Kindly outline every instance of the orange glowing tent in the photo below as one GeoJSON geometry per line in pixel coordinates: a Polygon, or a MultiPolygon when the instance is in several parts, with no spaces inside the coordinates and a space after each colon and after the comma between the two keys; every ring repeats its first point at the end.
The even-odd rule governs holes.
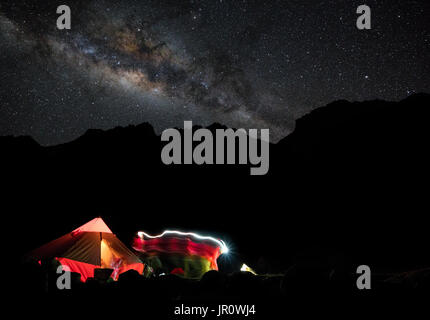
{"type": "Polygon", "coordinates": [[[144,265],[139,258],[128,249],[112,232],[101,218],[96,218],[67,234],[42,246],[35,250],[29,253],[29,257],[38,260],[55,259],[62,265],[68,267],[69,271],[80,273],[82,281],[86,281],[87,278],[94,277],[94,269],[101,268],[106,268],[113,269],[112,278],[116,281],[119,274],[132,269],[137,271],[141,274],[143,273],[144,265]]]}

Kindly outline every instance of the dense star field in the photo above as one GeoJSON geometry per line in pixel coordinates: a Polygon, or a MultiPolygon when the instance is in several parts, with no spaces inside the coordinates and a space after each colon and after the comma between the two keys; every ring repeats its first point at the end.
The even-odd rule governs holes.
{"type": "Polygon", "coordinates": [[[372,30],[361,31],[356,28],[357,8],[363,1],[308,1],[207,0],[175,1],[171,0],[119,1],[17,1],[1,0],[0,6],[0,135],[30,135],[43,144],[56,144],[74,139],[90,128],[107,128],[149,122],[159,131],[167,127],[182,126],[184,120],[192,120],[194,124],[207,125],[218,122],[231,127],[270,128],[272,141],[276,141],[293,131],[294,120],[310,110],[337,99],[361,100],[378,99],[398,100],[416,92],[428,92],[430,87],[430,32],[429,23],[430,3],[426,1],[364,1],[372,11],[372,30]],[[72,16],[72,30],[58,30],[56,7],[62,4],[70,5],[72,16]]]}

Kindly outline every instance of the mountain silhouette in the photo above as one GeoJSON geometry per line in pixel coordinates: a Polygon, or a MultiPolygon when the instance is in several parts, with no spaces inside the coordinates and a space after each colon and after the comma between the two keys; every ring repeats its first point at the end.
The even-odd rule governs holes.
{"type": "MultiPolygon", "coordinates": [[[[122,238],[131,239],[135,231],[143,228],[150,233],[173,227],[212,233],[231,242],[236,249],[235,260],[256,262],[263,257],[275,269],[285,268],[298,258],[349,264],[373,264],[384,270],[397,270],[430,265],[426,221],[428,206],[429,158],[428,151],[430,94],[417,94],[399,102],[375,101],[357,102],[337,101],[313,111],[297,120],[295,131],[277,143],[270,145],[270,168],[267,176],[249,176],[249,165],[163,165],[160,156],[163,145],[150,124],[103,130],[88,130],[84,135],[69,143],[47,147],[41,146],[30,137],[0,137],[3,173],[5,222],[19,225],[22,234],[31,235],[32,242],[25,237],[17,241],[17,246],[24,251],[46,242],[95,216],[102,216],[122,238]]],[[[213,132],[224,125],[215,124],[207,128],[213,132]]]]}

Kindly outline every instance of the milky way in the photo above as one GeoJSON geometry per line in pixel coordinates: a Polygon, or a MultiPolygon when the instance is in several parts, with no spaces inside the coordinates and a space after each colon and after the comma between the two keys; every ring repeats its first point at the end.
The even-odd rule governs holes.
{"type": "Polygon", "coordinates": [[[428,62],[429,34],[424,21],[429,6],[412,0],[409,5],[373,1],[376,12],[380,14],[379,25],[375,17],[375,29],[364,35],[355,28],[355,5],[328,5],[318,2],[308,5],[295,1],[286,2],[240,1],[131,1],[122,3],[115,1],[72,1],[68,3],[72,10],[72,30],[56,30],[56,7],[64,3],[49,2],[43,5],[33,1],[23,1],[19,4],[3,0],[0,9],[1,80],[0,97],[1,107],[0,134],[29,134],[45,145],[71,140],[90,128],[110,128],[115,126],[149,122],[159,131],[168,127],[181,126],[184,120],[192,120],[194,124],[207,125],[217,122],[236,128],[271,128],[271,140],[277,141],[292,131],[296,118],[313,108],[336,99],[366,99],[377,98],[398,99],[417,91],[425,91],[429,89],[428,62]],[[395,36],[388,32],[394,23],[399,30],[395,36]],[[343,28],[346,34],[338,33],[343,28]]]}

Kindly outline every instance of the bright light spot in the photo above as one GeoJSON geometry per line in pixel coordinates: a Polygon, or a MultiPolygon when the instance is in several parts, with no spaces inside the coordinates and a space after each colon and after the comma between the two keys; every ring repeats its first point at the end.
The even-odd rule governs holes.
{"type": "Polygon", "coordinates": [[[137,233],[139,237],[143,239],[144,237],[153,239],[156,238],[160,238],[168,234],[173,234],[185,236],[189,236],[202,240],[208,240],[214,242],[220,247],[221,253],[221,254],[225,254],[229,252],[229,250],[224,241],[216,239],[212,237],[208,236],[204,236],[194,233],[188,232],[184,232],[172,230],[167,230],[162,233],[158,235],[154,236],[152,236],[142,231],[140,231],[137,233]]]}
{"type": "Polygon", "coordinates": [[[245,272],[249,272],[255,275],[257,275],[255,271],[251,268],[245,264],[243,264],[240,270],[241,271],[245,272]]]}

